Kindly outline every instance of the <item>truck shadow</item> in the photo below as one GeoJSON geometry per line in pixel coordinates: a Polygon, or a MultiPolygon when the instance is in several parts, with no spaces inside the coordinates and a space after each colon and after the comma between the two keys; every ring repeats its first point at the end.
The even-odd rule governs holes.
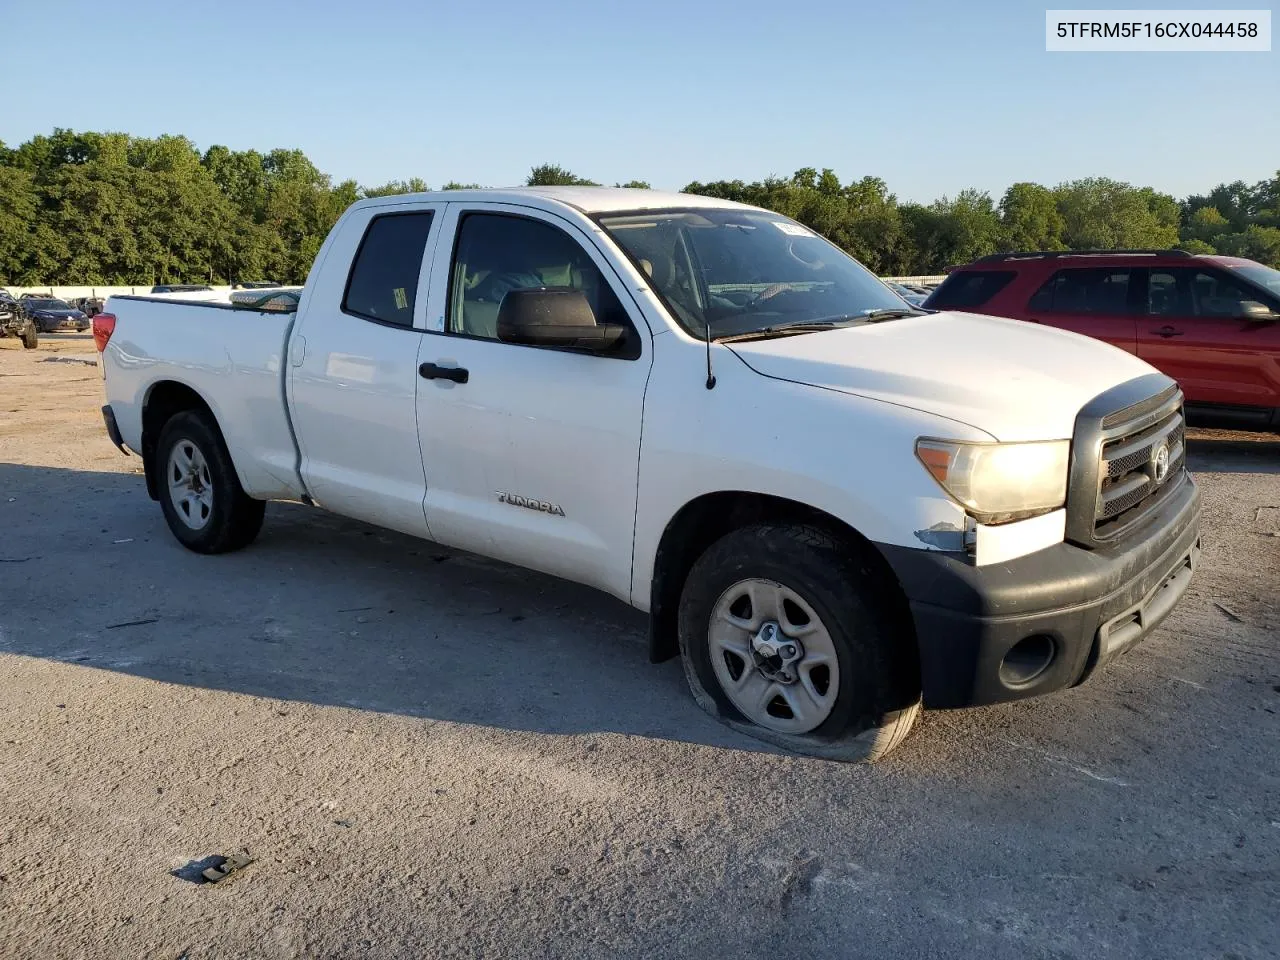
{"type": "Polygon", "coordinates": [[[236,554],[206,558],[183,549],[173,540],[138,476],[0,464],[0,652],[51,659],[169,682],[281,699],[555,734],[610,732],[756,750],[769,749],[721,726],[692,703],[678,662],[648,663],[646,616],[595,590],[296,505],[270,504],[263,533],[254,545],[236,554]]]}
{"type": "MultiPolygon", "coordinates": [[[[43,658],[167,682],[265,697],[549,734],[615,733],[754,751],[773,749],[721,726],[693,704],[678,661],[648,663],[646,617],[620,601],[585,587],[292,504],[270,504],[259,541],[237,554],[205,558],[182,549],[169,534],[158,506],[147,498],[139,475],[0,464],[0,652],[43,658]]],[[[1280,444],[1252,443],[1242,450],[1230,442],[1192,440],[1192,468],[1217,472],[1280,473],[1280,444]]],[[[995,708],[997,712],[1036,710],[1035,702],[995,708]]]]}

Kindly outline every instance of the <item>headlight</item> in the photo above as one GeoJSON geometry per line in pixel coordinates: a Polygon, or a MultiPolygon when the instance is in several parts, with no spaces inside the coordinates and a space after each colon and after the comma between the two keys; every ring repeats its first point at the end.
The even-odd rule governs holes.
{"type": "Polygon", "coordinates": [[[968,443],[922,438],[916,442],[916,456],[949,495],[961,504],[979,521],[993,524],[1028,518],[1062,507],[1065,503],[1070,441],[1015,443],[968,443]]]}

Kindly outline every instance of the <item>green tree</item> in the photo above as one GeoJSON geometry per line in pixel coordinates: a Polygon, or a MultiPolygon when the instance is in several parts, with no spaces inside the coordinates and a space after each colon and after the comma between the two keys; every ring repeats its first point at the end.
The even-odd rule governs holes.
{"type": "Polygon", "coordinates": [[[260,222],[265,210],[267,191],[267,179],[263,156],[256,151],[232,151],[225,146],[215,145],[207,150],[202,159],[202,163],[209,172],[214,181],[235,207],[239,215],[260,222]]]}
{"type": "Polygon", "coordinates": [[[526,185],[531,186],[599,186],[596,182],[577,176],[568,170],[557,165],[549,164],[544,164],[534,167],[526,180],[526,185]]]}
{"type": "Polygon", "coordinates": [[[1065,222],[1058,208],[1053,192],[1038,183],[1020,182],[1009,187],[1002,198],[999,206],[1000,224],[1000,246],[1006,251],[1047,251],[1064,249],[1063,237],[1065,222]]]}
{"type": "Polygon", "coordinates": [[[965,263],[996,251],[999,246],[1001,224],[990,194],[973,189],[961,190],[953,201],[945,197],[928,206],[906,205],[901,210],[915,249],[914,270],[923,273],[935,271],[950,265],[965,263]]]}
{"type": "MultiPolygon", "coordinates": [[[[301,150],[237,151],[218,144],[201,153],[187,137],[167,135],[145,139],[116,132],[82,132],[59,128],[13,147],[0,143],[0,279],[10,284],[265,280],[296,282],[304,279],[327,233],[346,207],[360,198],[427,190],[418,177],[360,189],[354,181],[332,182],[301,150]]],[[[867,175],[844,184],[831,167],[809,166],[783,177],[689,183],[685,191],[761,206],[796,219],[827,237],[880,274],[930,273],[999,249],[1163,247],[1176,243],[1188,251],[1224,252],[1280,266],[1280,175],[1256,183],[1226,182],[1179,202],[1152,189],[1101,178],[1074,180],[1050,190],[1028,181],[1012,184],[996,206],[988,195],[972,189],[928,204],[900,204],[882,179],[867,175]]],[[[556,164],[534,166],[527,180],[530,185],[595,184],[556,164]]],[[[475,188],[480,185],[449,182],[443,189],[475,188]]],[[[634,179],[623,186],[645,188],[649,183],[634,179]]]]}
{"type": "Polygon", "coordinates": [[[1196,255],[1212,255],[1217,253],[1216,248],[1211,244],[1198,239],[1191,239],[1182,241],[1175,245],[1175,249],[1180,249],[1196,255]]]}
{"type": "Polygon", "coordinates": [[[363,197],[374,197],[429,192],[430,188],[425,181],[420,178],[415,177],[405,181],[392,181],[376,187],[362,187],[360,192],[363,197]]]}
{"type": "Polygon", "coordinates": [[[1219,235],[1215,243],[1218,252],[1224,255],[1247,258],[1280,269],[1280,229],[1252,224],[1239,233],[1219,235]]]}
{"type": "Polygon", "coordinates": [[[1182,231],[1183,239],[1200,241],[1212,245],[1216,237],[1229,231],[1230,225],[1227,219],[1220,213],[1216,207],[1206,206],[1197,209],[1187,218],[1182,231]]]}
{"type": "Polygon", "coordinates": [[[14,284],[24,281],[28,275],[32,235],[39,206],[39,199],[31,172],[20,168],[0,165],[0,283],[14,284]]]}
{"type": "Polygon", "coordinates": [[[1053,191],[1064,222],[1063,241],[1069,249],[1168,248],[1178,241],[1177,206],[1172,197],[1105,178],[1089,178],[1062,184],[1053,191]]]}

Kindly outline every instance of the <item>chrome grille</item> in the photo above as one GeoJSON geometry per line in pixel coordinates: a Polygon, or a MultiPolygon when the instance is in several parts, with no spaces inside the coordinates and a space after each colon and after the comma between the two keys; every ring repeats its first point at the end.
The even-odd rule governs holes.
{"type": "MultiPolygon", "coordinates": [[[[1161,418],[1149,426],[1139,426],[1131,432],[1123,432],[1103,443],[1099,467],[1100,482],[1095,511],[1095,537],[1101,538],[1118,533],[1118,527],[1125,526],[1128,514],[1145,511],[1145,504],[1175,483],[1185,468],[1184,421],[1180,397],[1169,397],[1177,404],[1170,411],[1161,410],[1161,418]],[[1157,453],[1162,447],[1167,453],[1167,465],[1163,474],[1157,453]]],[[[1160,408],[1156,406],[1146,406],[1143,415],[1160,408]]]]}
{"type": "Polygon", "coordinates": [[[1066,506],[1066,538],[1088,549],[1098,548],[1125,535],[1155,512],[1187,479],[1182,394],[1175,383],[1165,375],[1153,372],[1116,385],[1090,400],[1078,412],[1074,424],[1066,506]],[[1163,463],[1162,444],[1168,447],[1168,469],[1162,472],[1158,464],[1163,463]]]}

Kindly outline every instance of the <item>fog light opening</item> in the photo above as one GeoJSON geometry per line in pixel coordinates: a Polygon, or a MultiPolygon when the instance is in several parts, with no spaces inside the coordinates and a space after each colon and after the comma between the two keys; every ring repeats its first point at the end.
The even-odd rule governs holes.
{"type": "Polygon", "coordinates": [[[1034,634],[1021,640],[1010,649],[1001,662],[999,673],[1001,681],[1008,687],[1020,687],[1031,683],[1047,670],[1056,656],[1056,644],[1053,638],[1046,634],[1034,634]]]}

